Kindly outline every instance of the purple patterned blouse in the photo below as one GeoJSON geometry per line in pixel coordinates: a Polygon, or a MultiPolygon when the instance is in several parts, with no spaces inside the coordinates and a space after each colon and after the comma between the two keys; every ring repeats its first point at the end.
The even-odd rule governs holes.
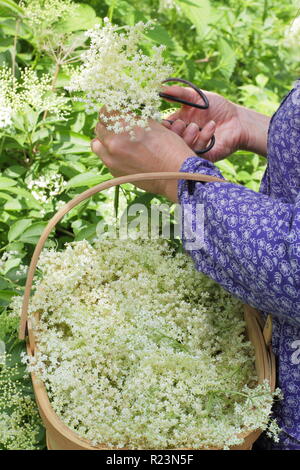
{"type": "MultiPolygon", "coordinates": [[[[300,449],[300,80],[284,99],[271,121],[268,134],[268,163],[259,194],[245,187],[229,183],[191,183],[181,180],[178,187],[180,203],[194,210],[199,203],[204,205],[204,244],[202,248],[189,251],[197,269],[208,275],[237,297],[261,311],[263,315],[271,313],[273,317],[273,330],[272,345],[277,361],[277,383],[285,397],[274,407],[274,414],[282,430],[279,443],[275,444],[263,435],[257,448],[276,449],[300,449]]],[[[187,159],[181,168],[182,172],[203,173],[223,177],[217,167],[205,159],[193,156],[187,159]]],[[[187,219],[186,208],[183,217],[187,219]]]]}

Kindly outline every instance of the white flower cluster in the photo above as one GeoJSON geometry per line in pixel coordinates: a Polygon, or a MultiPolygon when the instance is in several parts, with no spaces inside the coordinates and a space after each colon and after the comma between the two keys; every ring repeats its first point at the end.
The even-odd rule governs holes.
{"type": "Polygon", "coordinates": [[[7,104],[5,93],[1,87],[1,82],[0,84],[0,129],[6,128],[12,124],[11,115],[12,117],[12,111],[11,107],[7,104]]]}
{"type": "Polygon", "coordinates": [[[37,446],[41,423],[36,405],[34,399],[29,395],[23,382],[16,379],[20,374],[18,365],[14,366],[8,366],[10,358],[7,354],[1,355],[0,351],[0,448],[8,450],[34,450],[37,446]]]}
{"type": "Polygon", "coordinates": [[[35,34],[42,31],[46,31],[63,18],[70,17],[78,6],[71,0],[23,0],[19,3],[25,13],[22,13],[35,34]]]}
{"type": "Polygon", "coordinates": [[[45,74],[39,77],[35,71],[28,68],[21,72],[21,76],[19,80],[12,76],[11,70],[5,67],[0,68],[0,129],[1,127],[1,116],[6,114],[6,122],[12,123],[13,118],[18,112],[26,114],[29,108],[33,111],[39,114],[46,111],[58,119],[63,119],[69,111],[68,98],[53,91],[51,83],[52,79],[49,75],[45,74]]]}
{"type": "Polygon", "coordinates": [[[111,447],[143,449],[199,448],[213,446],[226,448],[242,441],[237,434],[248,429],[266,428],[273,400],[268,383],[257,385],[252,346],[245,338],[241,304],[217,285],[195,270],[192,261],[185,254],[173,252],[166,241],[125,240],[101,240],[91,245],[86,241],[70,243],[63,252],[45,251],[40,259],[39,268],[44,276],[36,284],[36,290],[31,302],[31,315],[39,346],[35,359],[27,358],[29,370],[33,371],[45,382],[52,405],[65,424],[94,444],[104,443],[111,447]],[[41,313],[40,322],[36,322],[33,312],[41,313]]]}
{"type": "Polygon", "coordinates": [[[16,251],[13,250],[9,251],[4,251],[0,257],[0,273],[3,273],[5,270],[6,263],[9,262],[17,257],[19,253],[16,251]]]}
{"type": "Polygon", "coordinates": [[[61,174],[53,173],[54,174],[42,175],[39,178],[35,179],[31,176],[27,179],[27,186],[31,191],[31,193],[35,199],[41,202],[46,203],[50,202],[53,198],[61,193],[63,189],[68,183],[64,180],[61,174]]]}
{"type": "Polygon", "coordinates": [[[85,102],[88,112],[98,112],[100,105],[105,105],[110,114],[102,119],[107,125],[108,129],[116,133],[129,132],[134,136],[133,128],[137,126],[147,128],[149,118],[160,119],[160,114],[158,110],[160,105],[160,99],[158,94],[162,81],[170,75],[172,69],[164,63],[162,52],[165,46],[153,47],[151,56],[145,55],[139,47],[146,29],[150,27],[150,23],[145,24],[140,22],[133,26],[113,26],[106,17],[103,27],[97,26],[86,33],[90,40],[90,48],[82,54],[82,60],[83,64],[74,75],[68,88],[71,91],[84,93],[84,97],[79,99],[85,102]]]}
{"type": "Polygon", "coordinates": [[[6,275],[9,270],[14,268],[18,266],[16,273],[17,276],[23,277],[26,275],[27,271],[27,266],[21,263],[20,253],[17,251],[12,250],[8,251],[5,251],[0,257],[0,274],[5,275],[6,275]]]}
{"type": "Polygon", "coordinates": [[[177,13],[180,13],[181,11],[180,5],[174,0],[159,0],[159,12],[166,12],[166,13],[171,9],[175,9],[177,13]]]}

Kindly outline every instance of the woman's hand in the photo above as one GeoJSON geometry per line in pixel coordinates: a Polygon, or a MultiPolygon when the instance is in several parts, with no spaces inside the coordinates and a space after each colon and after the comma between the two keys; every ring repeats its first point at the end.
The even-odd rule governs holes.
{"type": "MultiPolygon", "coordinates": [[[[182,137],[189,146],[195,151],[199,149],[200,142],[209,135],[215,134],[216,142],[213,148],[202,156],[213,162],[217,161],[224,158],[239,149],[251,150],[262,155],[266,155],[267,137],[267,131],[269,123],[269,117],[235,104],[215,93],[208,92],[204,91],[209,101],[209,108],[203,110],[184,105],[177,111],[166,119],[175,121],[171,124],[167,121],[163,121],[164,126],[182,137]],[[198,127],[203,128],[200,133],[198,127]]],[[[167,94],[182,98],[188,101],[201,104],[201,99],[197,92],[191,88],[174,85],[175,86],[164,87],[163,91],[167,94]]]]}
{"type": "MultiPolygon", "coordinates": [[[[92,141],[92,150],[98,155],[114,176],[118,176],[136,173],[178,171],[185,160],[189,157],[195,155],[191,149],[179,135],[167,129],[162,125],[154,121],[149,122],[151,130],[147,131],[140,128],[135,128],[136,140],[132,141],[128,133],[114,134],[108,131],[104,125],[100,122],[96,125],[96,132],[97,138],[92,141]]],[[[177,188],[178,182],[175,180],[165,181],[150,181],[139,184],[140,187],[150,192],[160,194],[165,196],[172,201],[177,202],[177,188]]],[[[203,148],[209,143],[204,140],[199,140],[199,144],[203,148]]]]}

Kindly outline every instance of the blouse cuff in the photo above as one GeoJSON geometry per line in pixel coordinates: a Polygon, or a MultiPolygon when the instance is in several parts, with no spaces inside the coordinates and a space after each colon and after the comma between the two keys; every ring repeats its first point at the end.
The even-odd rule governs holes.
{"type": "MultiPolygon", "coordinates": [[[[203,158],[195,156],[191,156],[186,159],[180,168],[180,172],[193,173],[199,173],[212,176],[218,177],[224,179],[224,178],[219,169],[211,162],[203,158]]],[[[203,182],[199,182],[184,180],[179,180],[178,187],[178,199],[180,202],[184,194],[187,190],[190,195],[194,193],[195,188],[197,187],[197,196],[201,195],[200,188],[204,189],[206,184],[213,184],[215,183],[203,182]]]]}

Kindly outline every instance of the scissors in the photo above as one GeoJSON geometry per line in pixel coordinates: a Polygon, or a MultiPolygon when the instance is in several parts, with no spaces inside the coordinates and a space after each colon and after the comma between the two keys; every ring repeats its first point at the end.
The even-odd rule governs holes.
{"type": "MultiPolygon", "coordinates": [[[[159,96],[173,102],[177,102],[183,104],[200,109],[208,109],[209,105],[208,99],[204,93],[197,87],[192,83],[186,80],[178,78],[171,77],[166,79],[161,83],[172,82],[179,82],[187,85],[195,90],[202,99],[204,103],[203,105],[194,103],[162,92],[159,93],[159,96]]],[[[208,146],[204,149],[196,151],[194,152],[198,155],[201,155],[209,151],[215,144],[215,136],[213,135],[208,146]]],[[[172,124],[174,121],[170,120],[166,120],[172,124]]],[[[203,128],[199,128],[200,132],[203,128]]]]}

